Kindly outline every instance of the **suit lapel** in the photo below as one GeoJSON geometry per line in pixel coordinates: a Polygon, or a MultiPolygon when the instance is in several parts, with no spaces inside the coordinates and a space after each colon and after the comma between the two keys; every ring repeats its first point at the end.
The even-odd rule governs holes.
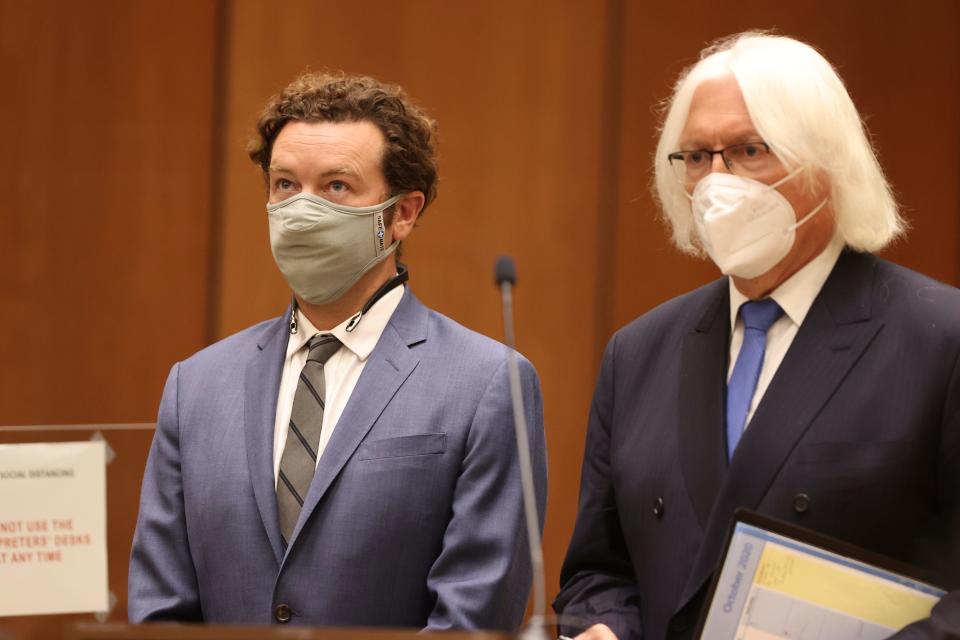
{"type": "Polygon", "coordinates": [[[410,347],[426,339],[428,313],[407,288],[401,301],[367,362],[321,458],[304,502],[299,520],[291,537],[289,548],[294,546],[301,530],[342,469],[395,394],[419,363],[419,359],[412,352],[410,347]]]}
{"type": "Polygon", "coordinates": [[[259,512],[278,564],[283,556],[282,538],[279,525],[274,477],[273,453],[274,431],[278,393],[287,344],[290,309],[284,317],[269,325],[257,343],[257,350],[248,362],[245,370],[244,417],[245,439],[248,468],[259,512]]]}
{"type": "Polygon", "coordinates": [[[701,527],[705,529],[726,469],[726,447],[724,437],[725,382],[729,345],[729,286],[724,278],[713,286],[716,290],[696,328],[685,337],[683,344],[678,400],[680,464],[685,483],[701,527]]]}
{"type": "Polygon", "coordinates": [[[813,304],[755,413],[737,448],[710,514],[703,543],[700,548],[679,604],[683,605],[696,593],[714,570],[720,559],[721,548],[734,511],[738,507],[757,508],[793,449],[881,328],[883,322],[870,316],[874,260],[873,256],[845,251],[813,304]]]}

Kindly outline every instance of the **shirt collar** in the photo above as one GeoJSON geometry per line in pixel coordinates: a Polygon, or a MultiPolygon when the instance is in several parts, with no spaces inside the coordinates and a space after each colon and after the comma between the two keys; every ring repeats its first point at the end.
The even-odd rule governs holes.
{"type": "MultiPolygon", "coordinates": [[[[845,244],[842,238],[837,233],[823,251],[779,286],[768,296],[777,302],[784,312],[796,326],[800,326],[818,294],[837,261],[845,244]]],[[[735,328],[740,306],[749,300],[735,285],[732,278],[728,278],[730,299],[730,326],[735,328]]]]}
{"type": "Polygon", "coordinates": [[[339,339],[341,343],[353,352],[360,361],[365,361],[376,345],[403,296],[405,286],[396,286],[383,296],[364,314],[362,320],[348,333],[345,328],[353,317],[352,315],[332,329],[323,331],[318,330],[300,309],[296,310],[297,315],[298,331],[289,337],[286,354],[288,358],[306,345],[313,336],[319,333],[330,333],[339,339]]]}

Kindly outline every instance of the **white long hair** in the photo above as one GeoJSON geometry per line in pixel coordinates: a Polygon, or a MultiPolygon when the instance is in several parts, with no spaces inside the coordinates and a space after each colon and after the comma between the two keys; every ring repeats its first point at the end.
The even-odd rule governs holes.
{"type": "Polygon", "coordinates": [[[695,89],[705,80],[732,73],[738,83],[754,127],[788,169],[810,168],[805,174],[812,184],[818,169],[829,178],[831,202],[839,232],[848,247],[861,251],[876,252],[905,230],[905,225],[860,117],[840,77],[826,59],[810,46],[787,37],[748,32],[724,38],[702,51],[700,60],[682,73],[669,100],[655,156],[655,194],[670,225],[675,245],[686,253],[702,253],[693,226],[690,202],[668,161],[668,154],[677,150],[695,89]]]}

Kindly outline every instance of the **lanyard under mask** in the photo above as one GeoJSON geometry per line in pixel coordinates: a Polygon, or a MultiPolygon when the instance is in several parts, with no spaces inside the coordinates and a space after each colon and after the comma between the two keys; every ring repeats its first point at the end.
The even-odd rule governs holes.
{"type": "MultiPolygon", "coordinates": [[[[402,285],[409,280],[409,271],[405,264],[397,262],[397,268],[398,274],[386,282],[375,292],[371,296],[358,312],[352,316],[345,328],[345,332],[352,332],[362,319],[376,303],[392,290],[398,286],[402,285]]],[[[297,314],[299,306],[295,297],[294,297],[291,304],[292,308],[291,312],[289,330],[292,335],[298,333],[298,325],[297,314]]]]}

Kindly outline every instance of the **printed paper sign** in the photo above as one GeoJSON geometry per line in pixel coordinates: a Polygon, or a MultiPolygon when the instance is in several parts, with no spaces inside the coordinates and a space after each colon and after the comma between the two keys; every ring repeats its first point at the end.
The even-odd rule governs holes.
{"type": "Polygon", "coordinates": [[[102,441],[69,443],[0,445],[0,616],[106,611],[108,608],[106,537],[106,492],[105,447],[102,441]]]}

